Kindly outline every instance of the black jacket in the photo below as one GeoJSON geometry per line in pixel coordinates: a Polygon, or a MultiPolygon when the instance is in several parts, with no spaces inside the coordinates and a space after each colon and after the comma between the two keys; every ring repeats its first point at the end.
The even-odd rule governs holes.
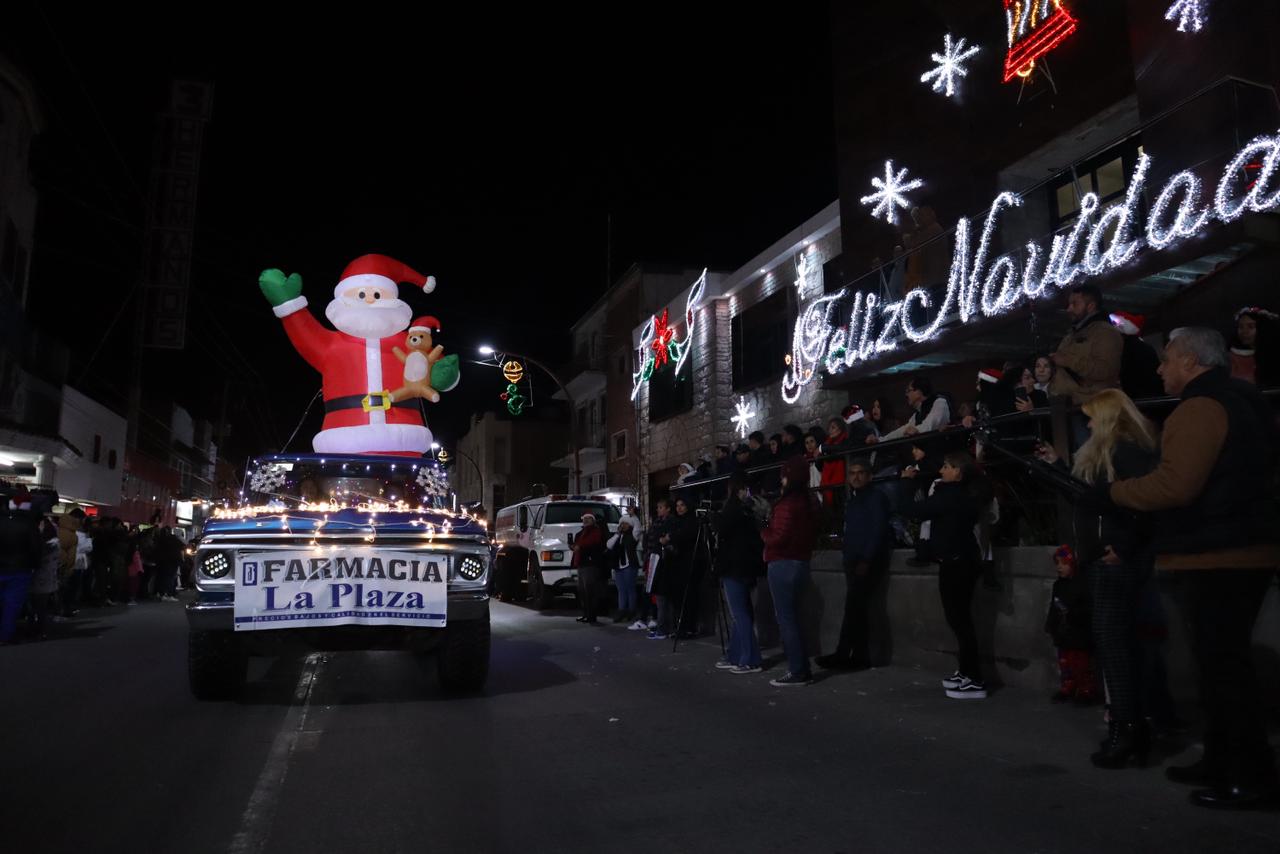
{"type": "Polygon", "coordinates": [[[756,520],[750,508],[743,504],[734,494],[713,518],[713,526],[717,536],[717,548],[714,565],[716,574],[723,577],[745,580],[754,580],[764,574],[763,545],[756,520]]]}
{"type": "Polygon", "coordinates": [[[915,518],[931,520],[930,539],[930,553],[940,560],[963,559],[977,559],[979,551],[974,529],[979,517],[978,503],[971,491],[969,483],[938,483],[933,495],[906,508],[905,514],[915,518]]]}
{"type": "Polygon", "coordinates": [[[633,534],[629,531],[624,533],[618,533],[607,538],[607,542],[613,542],[612,546],[607,548],[608,553],[606,563],[610,569],[629,568],[640,569],[640,563],[638,542],[633,534]]]}
{"type": "Polygon", "coordinates": [[[32,573],[40,567],[44,552],[44,544],[39,533],[39,516],[33,512],[22,510],[9,510],[7,506],[0,510],[0,574],[32,573]]]}
{"type": "MultiPolygon", "coordinates": [[[[1057,579],[1054,584],[1044,630],[1052,637],[1056,648],[1064,650],[1088,650],[1092,648],[1091,625],[1091,604],[1087,587],[1083,578],[1078,576],[1057,579]]],[[[1103,568],[1096,571],[1107,571],[1103,568]]]]}
{"type": "Polygon", "coordinates": [[[889,525],[891,510],[888,498],[883,491],[870,487],[857,491],[850,491],[845,507],[843,559],[846,566],[851,566],[861,562],[875,563],[887,556],[893,542],[889,525]]]}
{"type": "Polygon", "coordinates": [[[1162,381],[1157,373],[1159,366],[1159,358],[1153,348],[1137,335],[1125,335],[1121,363],[1121,388],[1128,396],[1136,400],[1146,398],[1163,396],[1164,392],[1162,381]]]}

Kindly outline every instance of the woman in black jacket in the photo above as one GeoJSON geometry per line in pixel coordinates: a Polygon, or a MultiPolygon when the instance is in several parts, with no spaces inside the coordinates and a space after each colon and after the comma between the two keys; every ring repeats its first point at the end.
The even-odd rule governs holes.
{"type": "Polygon", "coordinates": [[[665,570],[665,590],[676,617],[674,632],[681,638],[693,638],[696,634],[699,599],[699,586],[705,567],[700,565],[696,552],[699,547],[699,522],[686,499],[678,498],[675,502],[675,515],[671,530],[669,547],[670,563],[669,571],[665,570]]]}
{"type": "MultiPolygon", "coordinates": [[[[1105,679],[1110,706],[1109,734],[1101,749],[1090,756],[1095,766],[1112,769],[1124,767],[1131,759],[1143,763],[1149,749],[1149,736],[1139,701],[1141,695],[1137,681],[1136,619],[1139,597],[1154,567],[1148,534],[1141,517],[1113,507],[1100,515],[1101,542],[1082,553],[1082,565],[1088,566],[1093,605],[1093,631],[1097,660],[1105,679]]],[[[1111,388],[1096,395],[1082,407],[1089,420],[1090,437],[1075,454],[1072,473],[1089,484],[1099,484],[1144,476],[1154,469],[1157,459],[1155,430],[1124,393],[1111,388]]],[[[1048,463],[1058,462],[1051,447],[1041,444],[1038,455],[1048,463]]],[[[1097,513],[1085,513],[1080,529],[1096,528],[1097,513]]]]}
{"type": "Polygon", "coordinates": [[[738,674],[759,673],[762,669],[762,657],[755,633],[751,594],[759,578],[764,575],[763,546],[756,520],[749,504],[750,493],[745,476],[739,472],[729,480],[729,499],[712,521],[718,539],[714,568],[720,580],[733,621],[727,654],[716,666],[738,674]]]}
{"type": "Polygon", "coordinates": [[[948,625],[956,635],[959,651],[957,672],[941,682],[948,697],[955,699],[985,699],[987,694],[981,672],[976,631],[971,609],[973,592],[982,571],[978,544],[974,530],[979,518],[979,499],[973,492],[977,476],[974,460],[966,452],[951,452],[945,456],[939,473],[942,482],[937,485],[933,495],[907,508],[907,515],[931,521],[930,547],[933,558],[940,562],[939,586],[943,609],[948,625]]]}

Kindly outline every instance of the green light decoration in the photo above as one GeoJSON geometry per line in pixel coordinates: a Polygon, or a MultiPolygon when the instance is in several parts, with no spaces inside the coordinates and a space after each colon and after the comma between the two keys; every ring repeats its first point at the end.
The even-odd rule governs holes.
{"type": "Polygon", "coordinates": [[[506,402],[507,409],[510,414],[514,416],[520,416],[525,408],[526,398],[519,391],[518,387],[515,383],[511,383],[507,387],[505,392],[499,398],[506,402]]]}

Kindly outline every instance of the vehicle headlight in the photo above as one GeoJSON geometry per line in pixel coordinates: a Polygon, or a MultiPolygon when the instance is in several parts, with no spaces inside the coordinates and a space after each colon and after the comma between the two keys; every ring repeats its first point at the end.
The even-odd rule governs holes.
{"type": "Polygon", "coordinates": [[[226,576],[232,570],[232,560],[229,553],[222,551],[207,551],[200,556],[199,561],[200,572],[206,577],[216,579],[226,576]]]}
{"type": "Polygon", "coordinates": [[[542,562],[557,562],[563,560],[565,553],[562,551],[544,551],[540,553],[542,562]]]}
{"type": "Polygon", "coordinates": [[[468,556],[461,559],[457,566],[457,574],[462,578],[469,581],[477,581],[485,574],[485,564],[480,558],[472,556],[468,556]]]}

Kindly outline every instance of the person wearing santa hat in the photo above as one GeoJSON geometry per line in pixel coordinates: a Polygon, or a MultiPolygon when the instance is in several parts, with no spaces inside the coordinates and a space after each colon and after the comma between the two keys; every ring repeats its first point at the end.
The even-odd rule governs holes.
{"type": "Polygon", "coordinates": [[[1124,339],[1121,360],[1121,388],[1130,398],[1135,400],[1163,396],[1163,387],[1158,371],[1160,362],[1154,348],[1141,337],[1146,323],[1146,316],[1121,311],[1110,313],[1111,323],[1120,331],[1124,339]]]}
{"type": "MultiPolygon", "coordinates": [[[[321,431],[313,439],[314,450],[320,453],[383,453],[413,455],[426,453],[433,442],[418,399],[393,400],[391,391],[405,385],[405,366],[395,357],[394,348],[414,317],[411,307],[399,298],[398,283],[409,283],[431,294],[436,281],[387,256],[371,254],[353,260],[344,271],[324,312],[337,331],[326,330],[308,310],[300,276],[273,269],[262,272],[258,284],[282,322],[290,341],[307,362],[322,374],[325,416],[321,431]]],[[[459,374],[457,355],[442,358],[430,365],[430,386],[437,391],[448,391],[457,385],[459,374]]]]}

